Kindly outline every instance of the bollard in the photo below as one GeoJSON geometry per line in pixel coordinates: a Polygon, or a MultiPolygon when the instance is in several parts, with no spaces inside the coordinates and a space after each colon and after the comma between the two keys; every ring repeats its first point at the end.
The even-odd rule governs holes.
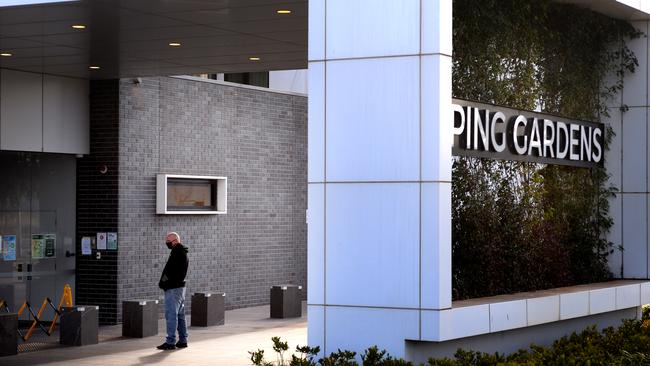
{"type": "Polygon", "coordinates": [[[285,318],[300,317],[302,314],[302,308],[301,306],[300,293],[303,287],[295,285],[280,285],[271,287],[270,296],[270,318],[285,318]]]}
{"type": "Polygon", "coordinates": [[[98,316],[99,306],[86,306],[79,305],[71,307],[63,307],[60,319],[60,343],[65,345],[76,346],[82,346],[94,344],[98,344],[98,316]]]}
{"type": "Polygon", "coordinates": [[[6,313],[2,312],[0,315],[0,356],[5,356],[16,355],[18,350],[18,317],[17,313],[6,313]]]}
{"type": "Polygon", "coordinates": [[[122,336],[129,337],[142,338],[157,335],[158,333],[158,300],[129,300],[123,301],[122,308],[122,336]]]}
{"type": "Polygon", "coordinates": [[[193,293],[191,300],[191,326],[199,326],[204,327],[216,325],[223,325],[225,322],[225,293],[193,293]]]}

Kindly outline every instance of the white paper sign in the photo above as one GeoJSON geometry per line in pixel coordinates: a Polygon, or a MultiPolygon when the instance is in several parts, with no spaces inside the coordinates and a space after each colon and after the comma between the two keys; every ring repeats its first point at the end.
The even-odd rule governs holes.
{"type": "Polygon", "coordinates": [[[115,232],[110,232],[108,233],[107,234],[107,249],[110,250],[117,250],[117,233],[115,232]]]}
{"type": "Polygon", "coordinates": [[[106,250],[107,248],[107,233],[97,233],[97,250],[106,250]]]}
{"type": "Polygon", "coordinates": [[[92,254],[91,249],[91,237],[82,237],[81,243],[82,255],[90,255],[92,254]]]}

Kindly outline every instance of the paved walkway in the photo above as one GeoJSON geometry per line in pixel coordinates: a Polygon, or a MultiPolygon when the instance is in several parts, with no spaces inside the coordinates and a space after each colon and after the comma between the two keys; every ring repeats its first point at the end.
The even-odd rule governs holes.
{"type": "Polygon", "coordinates": [[[248,351],[260,348],[264,349],[268,361],[275,361],[275,355],[271,347],[271,336],[278,336],[289,342],[290,350],[294,350],[296,345],[305,345],[307,340],[306,310],[303,306],[303,317],[292,319],[269,319],[269,306],[256,307],[226,311],[226,325],[206,328],[190,327],[189,348],[170,351],[160,351],[154,348],[164,341],[164,321],[159,322],[159,335],[142,339],[121,337],[121,326],[100,327],[100,344],[81,347],[58,347],[39,351],[25,352],[9,357],[0,357],[0,365],[6,366],[13,365],[107,365],[116,366],[166,364],[175,365],[208,365],[231,366],[250,365],[248,351]]]}

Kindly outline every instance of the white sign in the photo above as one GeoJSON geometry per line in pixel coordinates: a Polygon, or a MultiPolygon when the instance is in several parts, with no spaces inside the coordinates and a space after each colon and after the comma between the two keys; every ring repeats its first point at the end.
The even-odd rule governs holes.
{"type": "Polygon", "coordinates": [[[82,255],[91,255],[92,251],[91,250],[91,242],[92,238],[90,237],[82,237],[81,243],[82,255]]]}
{"type": "Polygon", "coordinates": [[[115,232],[109,232],[107,235],[107,249],[110,250],[117,250],[117,233],[115,232]]]}
{"type": "Polygon", "coordinates": [[[107,233],[97,233],[97,250],[106,250],[107,248],[107,233]]]}

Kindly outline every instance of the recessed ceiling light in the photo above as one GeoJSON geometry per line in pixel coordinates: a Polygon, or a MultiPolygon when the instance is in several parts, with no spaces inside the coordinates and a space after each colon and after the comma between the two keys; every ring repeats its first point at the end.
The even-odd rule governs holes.
{"type": "Polygon", "coordinates": [[[79,30],[86,29],[86,25],[78,24],[76,24],[71,26],[73,29],[77,29],[79,30]]]}
{"type": "Polygon", "coordinates": [[[5,57],[10,57],[14,54],[7,52],[2,52],[1,54],[0,52],[0,56],[5,57]]]}
{"type": "Polygon", "coordinates": [[[89,65],[89,69],[96,70],[100,69],[100,66],[91,65],[90,67],[89,65]]]}
{"type": "Polygon", "coordinates": [[[252,61],[260,61],[260,57],[249,57],[249,60],[252,61]]]}
{"type": "Polygon", "coordinates": [[[291,14],[292,11],[287,9],[279,9],[281,10],[276,10],[276,13],[279,14],[291,14]]]}
{"type": "Polygon", "coordinates": [[[181,43],[179,42],[170,42],[168,45],[172,47],[180,47],[181,45],[181,43]]]}

